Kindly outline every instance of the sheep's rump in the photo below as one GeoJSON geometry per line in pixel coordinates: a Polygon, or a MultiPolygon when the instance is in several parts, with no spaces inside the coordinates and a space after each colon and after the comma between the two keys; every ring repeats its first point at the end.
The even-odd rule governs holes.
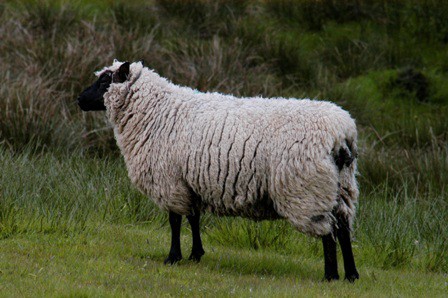
{"type": "Polygon", "coordinates": [[[242,216],[256,220],[286,218],[300,231],[313,235],[323,235],[331,232],[334,219],[332,213],[334,209],[352,220],[358,193],[355,177],[356,161],[346,165],[339,170],[334,158],[342,148],[352,156],[356,156],[356,126],[349,114],[334,104],[324,101],[285,99],[237,98],[216,93],[197,93],[190,89],[176,86],[165,81],[161,82],[162,87],[154,83],[154,73],[147,71],[147,80],[143,74],[131,88],[128,97],[132,103],[120,109],[126,109],[116,122],[115,133],[127,165],[131,180],[162,208],[184,215],[190,214],[194,209],[207,210],[218,215],[242,216]]]}

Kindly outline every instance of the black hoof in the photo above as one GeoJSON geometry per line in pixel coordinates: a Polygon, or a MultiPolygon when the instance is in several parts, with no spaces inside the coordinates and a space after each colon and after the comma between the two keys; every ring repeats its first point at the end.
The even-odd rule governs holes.
{"type": "Polygon", "coordinates": [[[172,265],[178,262],[182,259],[182,256],[180,255],[170,255],[165,259],[164,264],[172,265]]]}
{"type": "Polygon", "coordinates": [[[345,279],[346,280],[347,280],[352,283],[356,280],[359,279],[359,275],[358,272],[354,271],[356,272],[350,274],[346,274],[345,279]]]}
{"type": "Polygon", "coordinates": [[[326,281],[330,282],[335,280],[339,280],[339,275],[337,274],[333,274],[335,275],[325,275],[324,280],[325,281],[326,281]]]}
{"type": "Polygon", "coordinates": [[[199,263],[201,259],[201,257],[206,253],[202,250],[198,251],[192,251],[191,256],[190,254],[189,260],[195,261],[195,262],[199,263]]]}

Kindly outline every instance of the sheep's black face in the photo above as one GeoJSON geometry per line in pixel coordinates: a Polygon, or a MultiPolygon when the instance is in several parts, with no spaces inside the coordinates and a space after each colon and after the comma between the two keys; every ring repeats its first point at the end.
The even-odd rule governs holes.
{"type": "Polygon", "coordinates": [[[87,111],[91,111],[106,110],[104,103],[104,95],[108,90],[111,83],[123,83],[128,79],[130,71],[130,62],[124,62],[117,71],[113,72],[109,71],[105,71],[94,84],[83,91],[78,98],[78,104],[82,110],[87,111]]]}
{"type": "Polygon", "coordinates": [[[83,91],[78,98],[78,104],[83,111],[93,111],[106,110],[104,103],[104,99],[103,97],[112,82],[112,72],[107,71],[102,74],[99,78],[94,84],[83,91]]]}

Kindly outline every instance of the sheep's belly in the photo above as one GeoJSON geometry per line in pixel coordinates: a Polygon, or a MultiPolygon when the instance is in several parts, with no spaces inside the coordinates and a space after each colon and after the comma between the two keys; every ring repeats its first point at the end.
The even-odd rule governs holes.
{"type": "Polygon", "coordinates": [[[258,221],[261,220],[269,220],[280,219],[282,218],[277,212],[274,208],[272,201],[264,201],[257,200],[257,201],[248,203],[241,206],[227,206],[227,207],[223,204],[213,204],[202,201],[202,209],[205,211],[210,212],[218,216],[235,216],[242,217],[258,221]]]}

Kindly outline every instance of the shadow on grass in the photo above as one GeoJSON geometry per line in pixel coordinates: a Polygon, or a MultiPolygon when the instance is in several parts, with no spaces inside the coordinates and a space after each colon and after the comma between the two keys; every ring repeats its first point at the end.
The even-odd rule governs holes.
{"type": "MultiPolygon", "coordinates": [[[[226,248],[218,248],[219,251],[213,252],[213,248],[209,248],[200,263],[188,260],[189,250],[185,249],[183,253],[184,259],[171,267],[179,267],[179,269],[190,268],[197,268],[221,273],[228,273],[234,275],[255,275],[269,277],[284,277],[297,278],[301,280],[306,280],[321,281],[324,273],[323,261],[316,264],[316,261],[290,255],[286,256],[266,251],[237,250],[229,250],[226,248]]],[[[164,252],[160,250],[139,254],[138,258],[151,261],[162,266],[165,259],[168,253],[168,246],[164,252]]]]}
{"type": "Polygon", "coordinates": [[[313,280],[320,280],[323,275],[323,265],[321,273],[311,262],[304,262],[300,263],[297,259],[281,257],[274,255],[264,256],[260,254],[250,257],[240,256],[235,253],[228,255],[215,255],[211,256],[205,261],[207,268],[215,270],[236,273],[242,275],[249,275],[278,276],[287,277],[285,276],[295,277],[304,280],[310,279],[313,280]]]}

